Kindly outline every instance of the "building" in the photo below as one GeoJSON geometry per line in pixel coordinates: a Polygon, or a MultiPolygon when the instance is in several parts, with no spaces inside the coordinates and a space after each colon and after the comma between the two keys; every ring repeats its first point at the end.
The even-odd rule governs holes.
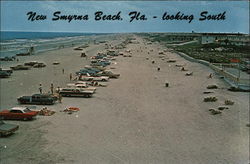
{"type": "Polygon", "coordinates": [[[161,41],[169,43],[180,43],[187,42],[191,41],[196,40],[201,44],[211,44],[211,43],[223,45],[227,45],[246,46],[250,46],[250,41],[249,34],[235,33],[197,33],[194,32],[190,33],[157,33],[147,34],[151,37],[152,41],[157,41],[161,42],[161,41]]]}
{"type": "Polygon", "coordinates": [[[201,33],[200,42],[202,44],[210,44],[212,43],[224,45],[228,45],[245,46],[249,46],[250,44],[250,39],[248,34],[234,33],[201,33]]]}

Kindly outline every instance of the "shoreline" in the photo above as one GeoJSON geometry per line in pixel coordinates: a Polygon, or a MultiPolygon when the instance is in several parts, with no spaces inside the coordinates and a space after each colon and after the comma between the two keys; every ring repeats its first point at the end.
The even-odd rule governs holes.
{"type": "MultiPolygon", "coordinates": [[[[22,44],[22,45],[27,47],[25,48],[26,47],[10,50],[12,49],[5,51],[1,51],[1,57],[20,57],[16,55],[16,54],[21,52],[25,53],[27,52],[27,48],[32,46],[32,44],[33,44],[37,45],[35,47],[36,52],[35,55],[36,55],[40,53],[44,53],[48,51],[55,50],[62,48],[61,46],[73,47],[74,46],[80,45],[85,43],[85,44],[90,41],[93,41],[95,38],[100,39],[104,38],[109,34],[96,34],[92,33],[94,34],[88,34],[76,36],[66,36],[47,38],[29,38],[17,39],[18,40],[25,40],[25,42],[15,43],[16,42],[12,43],[15,45],[19,45],[22,44]],[[41,46],[50,46],[51,44],[55,44],[57,45],[53,47],[41,48],[41,46]],[[9,53],[11,52],[15,52],[16,53],[11,55],[9,53]],[[37,47],[39,47],[38,49],[37,51],[37,47]],[[45,45],[43,44],[46,43],[45,45]],[[23,51],[26,50],[25,52],[23,51]]],[[[12,41],[16,41],[16,39],[15,39],[11,40],[2,40],[1,45],[4,49],[4,44],[2,44],[7,42],[11,45],[13,45],[11,43],[12,41]]],[[[118,35],[116,34],[111,34],[114,35],[118,35]]],[[[26,55],[29,56],[33,56],[31,55],[26,55]]]]}

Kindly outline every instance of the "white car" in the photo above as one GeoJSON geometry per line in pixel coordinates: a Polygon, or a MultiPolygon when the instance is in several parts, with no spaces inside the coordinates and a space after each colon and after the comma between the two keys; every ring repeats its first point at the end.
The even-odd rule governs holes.
{"type": "Polygon", "coordinates": [[[109,79],[109,77],[105,76],[94,77],[90,76],[82,76],[81,75],[80,80],[87,81],[108,81],[109,79]]]}
{"type": "Polygon", "coordinates": [[[84,84],[74,83],[71,83],[67,84],[67,87],[77,88],[81,88],[86,91],[91,91],[95,92],[96,91],[96,87],[89,87],[86,83],[84,84]]]}

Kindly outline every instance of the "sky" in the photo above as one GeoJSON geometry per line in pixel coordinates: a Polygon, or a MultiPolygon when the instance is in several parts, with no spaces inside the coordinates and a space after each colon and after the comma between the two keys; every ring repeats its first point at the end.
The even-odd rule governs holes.
{"type": "Polygon", "coordinates": [[[106,33],[129,32],[212,32],[218,32],[249,33],[249,1],[1,1],[1,31],[24,31],[47,32],[81,32],[106,33]],[[87,21],[79,20],[72,20],[70,23],[64,20],[52,21],[53,15],[55,11],[61,11],[61,15],[88,15],[89,19],[87,21]],[[100,11],[107,15],[114,15],[121,11],[120,17],[124,20],[107,21],[94,21],[95,16],[94,13],[100,11]],[[194,18],[190,24],[188,20],[162,20],[162,17],[165,12],[170,15],[175,15],[179,12],[182,14],[189,16],[193,15],[194,18]],[[200,15],[202,11],[207,11],[209,15],[216,15],[225,12],[225,20],[211,20],[199,21],[200,15]],[[145,14],[148,20],[135,20],[129,23],[130,17],[128,14],[133,11],[140,12],[141,15],[145,14]],[[39,15],[46,15],[47,19],[45,20],[29,21],[27,14],[30,11],[35,12],[39,15]],[[157,16],[157,18],[153,18],[153,16],[157,16]]]}

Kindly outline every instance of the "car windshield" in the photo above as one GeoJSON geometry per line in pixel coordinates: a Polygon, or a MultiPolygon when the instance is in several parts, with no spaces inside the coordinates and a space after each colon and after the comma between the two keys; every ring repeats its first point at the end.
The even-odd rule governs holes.
{"type": "Polygon", "coordinates": [[[25,108],[24,111],[25,113],[30,112],[32,111],[28,108],[25,108]]]}

